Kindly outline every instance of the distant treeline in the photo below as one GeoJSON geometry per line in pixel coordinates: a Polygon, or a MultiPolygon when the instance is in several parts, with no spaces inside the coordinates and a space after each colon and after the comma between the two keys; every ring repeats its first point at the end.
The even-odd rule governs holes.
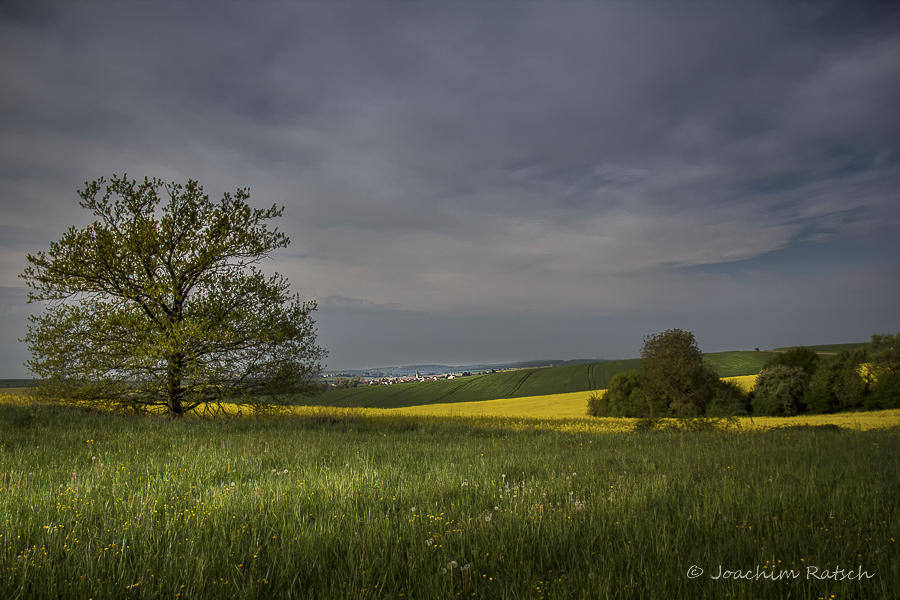
{"type": "Polygon", "coordinates": [[[27,387],[35,385],[35,380],[31,379],[0,379],[0,388],[12,388],[27,387]]]}

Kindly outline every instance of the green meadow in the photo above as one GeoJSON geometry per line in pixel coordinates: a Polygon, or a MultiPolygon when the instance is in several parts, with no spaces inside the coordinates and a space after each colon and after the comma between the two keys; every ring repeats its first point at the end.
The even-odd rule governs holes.
{"type": "MultiPolygon", "coordinates": [[[[626,359],[564,366],[513,370],[438,381],[416,382],[391,385],[363,386],[354,388],[330,390],[307,402],[319,405],[350,407],[396,408],[421,405],[479,401],[606,389],[611,378],[622,371],[641,370],[640,359],[626,359]]],[[[721,377],[757,374],[765,362],[775,356],[775,352],[733,351],[705,354],[704,359],[716,369],[721,377]]]]}
{"type": "Polygon", "coordinates": [[[0,404],[0,598],[62,598],[621,598],[854,599],[891,598],[900,587],[898,539],[900,476],[898,429],[859,431],[809,427],[757,433],[671,431],[596,435],[541,431],[515,431],[408,417],[372,421],[360,416],[170,421],[152,417],[122,417],[54,405],[0,404]]]}

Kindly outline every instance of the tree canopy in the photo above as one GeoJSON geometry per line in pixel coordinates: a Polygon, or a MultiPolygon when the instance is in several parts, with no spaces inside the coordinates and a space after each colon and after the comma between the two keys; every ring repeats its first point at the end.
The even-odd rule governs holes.
{"type": "Polygon", "coordinates": [[[778,365],[783,366],[801,368],[808,377],[815,372],[820,360],[819,354],[812,350],[802,346],[798,346],[781,353],[768,361],[764,364],[763,369],[767,369],[778,365]]]}
{"type": "Polygon", "coordinates": [[[59,398],[139,409],[162,407],[173,417],[193,410],[218,406],[222,402],[253,403],[310,391],[326,352],[318,345],[314,319],[315,302],[302,302],[279,273],[267,276],[256,266],[274,250],[288,246],[289,238],[266,223],[282,215],[284,208],[255,209],[248,204],[249,188],[224,194],[219,202],[212,202],[196,180],[184,184],[145,178],[142,182],[116,176],[85,183],[79,204],[97,219],[85,229],[69,228],[59,241],[50,243],[50,251],[27,255],[29,265],[21,275],[32,289],[28,301],[46,303],[42,315],[32,317],[25,339],[33,356],[27,364],[40,383],[39,390],[59,398]]]}
{"type": "Polygon", "coordinates": [[[645,336],[641,352],[643,372],[642,389],[649,402],[660,404],[677,417],[692,417],[704,415],[708,404],[716,392],[718,383],[718,376],[714,370],[704,362],[702,354],[692,332],[679,329],[669,329],[661,333],[645,336]]]}

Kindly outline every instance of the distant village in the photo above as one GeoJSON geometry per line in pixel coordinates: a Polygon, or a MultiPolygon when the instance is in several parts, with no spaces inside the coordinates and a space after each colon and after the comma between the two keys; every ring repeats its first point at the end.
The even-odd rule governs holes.
{"type": "Polygon", "coordinates": [[[416,382],[447,380],[489,373],[527,368],[551,367],[603,361],[602,357],[593,359],[551,360],[537,360],[521,362],[471,364],[463,366],[455,366],[432,364],[388,367],[364,370],[349,370],[325,372],[319,381],[327,389],[343,389],[374,385],[387,385],[416,382]]]}
{"type": "Polygon", "coordinates": [[[337,373],[328,373],[324,374],[324,381],[330,389],[341,389],[375,385],[388,385],[404,383],[444,380],[450,380],[462,377],[469,377],[477,373],[470,371],[459,371],[439,373],[421,373],[417,370],[414,374],[375,374],[365,373],[359,374],[337,373]]]}

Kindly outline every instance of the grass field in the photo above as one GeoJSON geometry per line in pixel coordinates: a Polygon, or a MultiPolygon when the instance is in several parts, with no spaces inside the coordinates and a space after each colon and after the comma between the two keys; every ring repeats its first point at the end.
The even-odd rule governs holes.
{"type": "MultiPolygon", "coordinates": [[[[639,358],[563,366],[506,371],[448,380],[358,387],[349,389],[330,390],[319,396],[303,401],[309,404],[332,406],[390,408],[479,401],[521,397],[571,393],[605,389],[613,376],[623,371],[641,369],[639,358]]],[[[765,362],[777,354],[769,352],[733,351],[705,355],[706,360],[724,377],[757,374],[765,362]]]]}
{"type": "Polygon", "coordinates": [[[898,428],[862,431],[807,428],[762,432],[567,433],[551,428],[522,430],[446,419],[395,416],[363,417],[310,411],[307,417],[168,421],[152,417],[122,417],[64,407],[26,404],[16,397],[0,405],[0,598],[555,598],[889,598],[900,586],[896,524],[900,519],[900,470],[898,428]]]}

